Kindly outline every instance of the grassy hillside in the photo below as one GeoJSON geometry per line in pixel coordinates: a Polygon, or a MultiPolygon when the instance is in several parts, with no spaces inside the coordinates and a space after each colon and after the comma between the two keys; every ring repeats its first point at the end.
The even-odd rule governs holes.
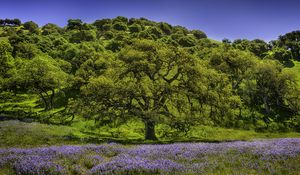
{"type": "MultiPolygon", "coordinates": [[[[287,83],[294,80],[286,73],[282,65],[288,59],[297,58],[297,50],[289,49],[289,42],[299,42],[288,35],[288,42],[279,38],[276,43],[267,43],[261,40],[238,39],[234,41],[224,40],[222,42],[211,39],[201,30],[189,30],[182,26],[175,26],[162,22],[151,21],[144,18],[128,18],[120,16],[113,19],[100,19],[89,24],[77,19],[70,19],[63,28],[53,24],[39,26],[31,21],[16,27],[5,26],[0,28],[0,58],[4,58],[0,65],[0,100],[0,120],[16,120],[41,123],[26,123],[4,124],[3,137],[7,143],[2,145],[17,145],[19,129],[28,135],[19,145],[45,145],[73,142],[78,143],[116,141],[127,143],[140,143],[147,139],[161,142],[246,140],[258,138],[299,136],[296,134],[271,134],[267,132],[298,131],[300,127],[297,87],[293,87],[287,83]],[[36,135],[40,129],[44,134],[36,135]],[[262,134],[253,131],[266,132],[262,134]],[[34,143],[30,140],[40,140],[34,143]],[[54,130],[48,134],[47,130],[54,130]],[[15,134],[10,128],[15,129],[15,134]]],[[[293,69],[299,74],[300,70],[300,63],[295,61],[293,69]]],[[[297,32],[290,35],[297,36],[297,32]]]]}

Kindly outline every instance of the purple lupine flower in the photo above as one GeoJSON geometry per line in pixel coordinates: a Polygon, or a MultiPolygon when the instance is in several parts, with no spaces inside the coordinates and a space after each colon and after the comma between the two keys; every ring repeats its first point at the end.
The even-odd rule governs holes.
{"type": "Polygon", "coordinates": [[[295,162],[299,162],[300,156],[300,139],[294,139],[286,139],[258,140],[250,142],[241,141],[221,143],[184,143],[160,145],[151,145],[125,146],[118,144],[88,145],[82,146],[55,146],[43,148],[20,149],[16,148],[0,149],[0,168],[4,166],[13,168],[16,174],[71,174],[150,174],[204,174],[217,173],[223,169],[230,168],[237,170],[238,168],[252,170],[244,173],[271,174],[278,171],[280,175],[288,172],[299,172],[300,168],[295,162]]]}
{"type": "Polygon", "coordinates": [[[52,163],[52,158],[47,156],[38,156],[34,155],[36,156],[25,156],[23,157],[18,159],[14,164],[14,169],[17,173],[18,174],[27,174],[48,175],[60,175],[65,174],[64,169],[59,165],[53,162],[52,163]]]}

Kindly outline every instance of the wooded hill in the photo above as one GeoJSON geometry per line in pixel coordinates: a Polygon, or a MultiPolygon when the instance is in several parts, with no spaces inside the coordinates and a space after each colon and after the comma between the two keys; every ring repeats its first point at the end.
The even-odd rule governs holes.
{"type": "Polygon", "coordinates": [[[291,69],[300,57],[300,31],[295,31],[288,33],[269,43],[259,39],[253,40],[240,39],[232,41],[225,39],[221,42],[208,39],[205,33],[199,30],[189,30],[181,26],[173,26],[164,22],[155,22],[142,18],[136,18],[117,17],[113,19],[100,19],[91,24],[85,23],[78,19],[69,19],[67,26],[62,28],[54,24],[49,23],[41,27],[31,21],[23,23],[17,19],[0,19],[0,84],[1,93],[0,115],[12,117],[32,118],[39,121],[66,124],[70,123],[76,117],[95,121],[99,127],[110,124],[119,125],[133,118],[145,123],[145,139],[156,140],[155,125],[162,123],[179,132],[188,132],[191,127],[197,125],[209,125],[236,128],[253,129],[260,131],[281,131],[300,130],[300,89],[297,83],[297,74],[291,69]]]}

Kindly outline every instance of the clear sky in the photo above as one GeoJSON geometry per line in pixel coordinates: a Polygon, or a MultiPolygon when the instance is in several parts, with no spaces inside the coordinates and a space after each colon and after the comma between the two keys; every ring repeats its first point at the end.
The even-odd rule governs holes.
{"type": "Polygon", "coordinates": [[[173,25],[181,25],[191,29],[198,29],[203,30],[211,39],[221,40],[225,38],[233,39],[242,38],[251,39],[260,38],[268,41],[276,38],[280,35],[295,30],[300,30],[300,0],[105,0],[13,0],[0,0],[0,18],[19,18],[23,22],[32,20],[41,25],[51,22],[62,26],[66,25],[68,19],[73,18],[79,18],[86,22],[92,22],[97,19],[108,18],[112,18],[117,16],[136,17],[134,18],[144,17],[158,22],[163,21],[167,22],[173,25]]]}

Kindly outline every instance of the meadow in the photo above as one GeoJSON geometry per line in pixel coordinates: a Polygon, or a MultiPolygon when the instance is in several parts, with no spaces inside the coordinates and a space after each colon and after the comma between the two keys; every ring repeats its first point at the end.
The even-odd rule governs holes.
{"type": "Polygon", "coordinates": [[[64,27],[51,23],[40,26],[32,21],[22,22],[18,19],[0,19],[0,175],[130,175],[143,175],[162,174],[166,175],[229,174],[286,174],[299,175],[300,167],[300,31],[292,31],[280,36],[275,40],[268,42],[261,39],[241,39],[216,41],[210,38],[201,30],[190,30],[182,26],[174,26],[165,22],[157,22],[142,18],[130,18],[119,16],[112,19],[98,19],[91,23],[86,23],[79,19],[69,19],[64,27]]]}
{"type": "Polygon", "coordinates": [[[258,140],[249,142],[241,141],[217,143],[186,143],[146,145],[126,146],[114,143],[98,145],[68,146],[58,146],[44,147],[25,149],[10,148],[6,149],[0,149],[0,167],[2,174],[10,173],[21,174],[57,175],[64,174],[89,174],[94,175],[125,174],[129,175],[142,174],[223,174],[297,174],[300,170],[300,139],[275,139],[271,140],[258,140]]]}
{"type": "Polygon", "coordinates": [[[0,174],[43,175],[71,175],[88,174],[86,175],[107,174],[126,174],[131,175],[140,174],[144,175],[157,174],[258,174],[297,174],[300,170],[300,134],[291,132],[289,133],[272,133],[220,128],[218,127],[199,126],[192,131],[190,138],[186,136],[179,137],[176,139],[165,139],[161,138],[157,142],[143,140],[143,133],[134,133],[140,126],[135,122],[119,128],[122,131],[119,137],[113,137],[105,134],[105,130],[98,130],[98,135],[88,133],[85,128],[80,122],[71,126],[67,126],[43,124],[35,122],[23,122],[16,120],[0,121],[0,174]],[[285,137],[283,140],[279,137],[285,137]]]}

